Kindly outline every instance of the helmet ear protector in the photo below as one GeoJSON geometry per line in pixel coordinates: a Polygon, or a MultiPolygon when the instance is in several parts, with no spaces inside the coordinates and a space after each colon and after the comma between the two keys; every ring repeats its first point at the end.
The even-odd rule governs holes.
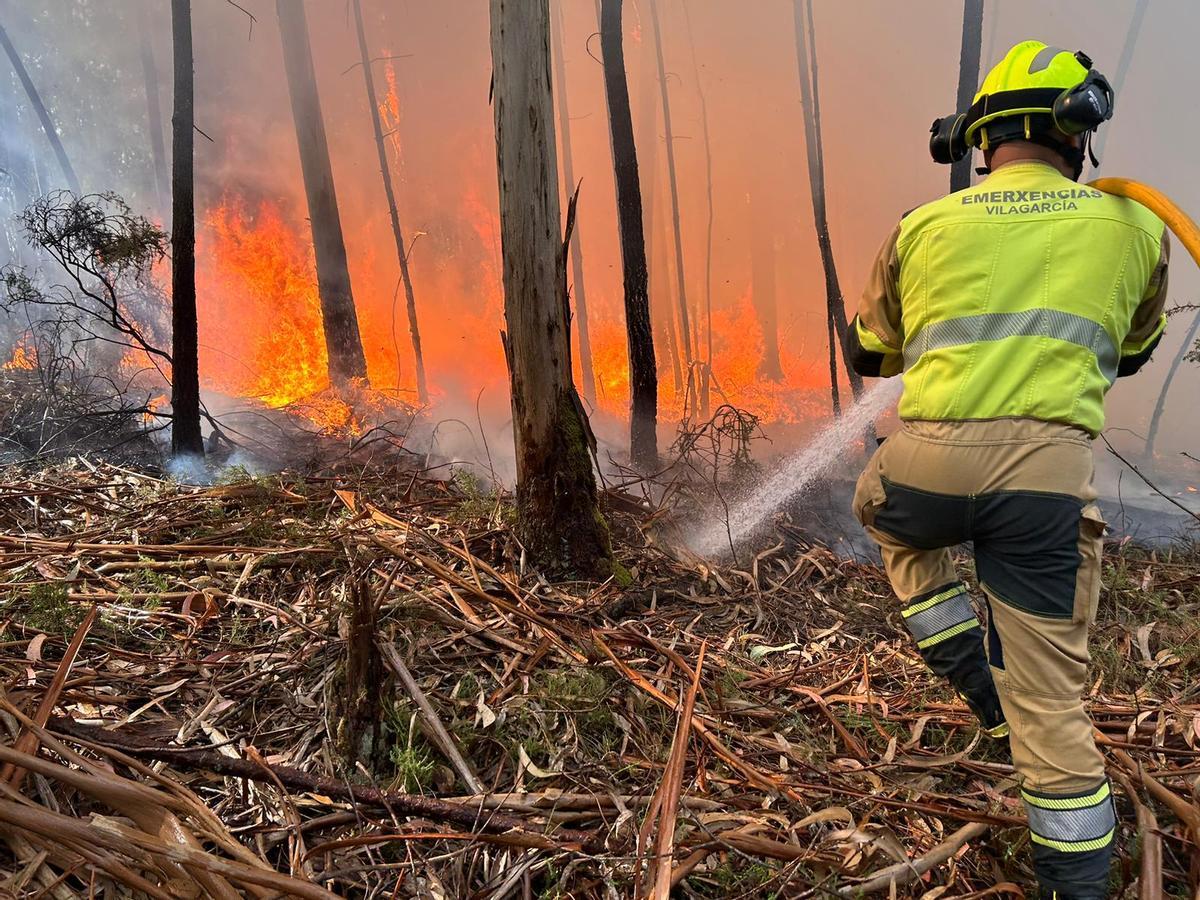
{"type": "MultiPolygon", "coordinates": [[[[1088,67],[1088,74],[1079,84],[1056,93],[1054,89],[1031,89],[1005,92],[983,97],[966,112],[936,119],[930,127],[929,150],[934,161],[941,164],[950,164],[965,158],[976,143],[975,136],[987,123],[997,119],[1024,116],[1028,123],[1035,120],[1050,124],[1067,135],[1085,134],[1093,131],[1113,116],[1114,92],[1106,77],[1091,67],[1091,60],[1081,51],[1074,55],[1080,63],[1088,67]]],[[[1030,126],[1025,125],[1024,131],[1029,138],[1030,126]]]]}
{"type": "Polygon", "coordinates": [[[967,114],[959,113],[954,115],[935,119],[930,128],[929,150],[934,161],[940,164],[952,164],[966,157],[970,149],[965,138],[967,114]]]}
{"type": "Polygon", "coordinates": [[[1079,134],[1095,130],[1104,122],[1112,118],[1114,103],[1114,92],[1106,77],[1091,68],[1084,81],[1078,85],[1063,92],[1055,102],[1052,108],[1054,123],[1058,129],[1069,135],[1079,134]]]}

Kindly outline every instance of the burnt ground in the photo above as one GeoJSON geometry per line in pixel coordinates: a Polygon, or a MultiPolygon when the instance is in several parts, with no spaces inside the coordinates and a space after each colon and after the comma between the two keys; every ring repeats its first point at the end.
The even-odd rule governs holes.
{"type": "MultiPolygon", "coordinates": [[[[794,516],[777,519],[765,551],[724,567],[684,561],[664,546],[664,519],[630,496],[610,491],[607,508],[628,584],[548,581],[527,565],[510,529],[511,506],[465,472],[439,481],[413,468],[339,465],[260,477],[232,468],[220,484],[196,488],[122,467],[81,461],[6,468],[0,490],[0,724],[6,736],[3,759],[31,773],[0,772],[0,887],[18,896],[212,896],[615,897],[647,892],[658,876],[684,897],[822,897],[891,890],[901,896],[1018,896],[1030,887],[1029,849],[1006,747],[983,739],[962,703],[924,675],[878,568],[823,548],[794,516]]],[[[1088,700],[1118,787],[1123,851],[1113,870],[1114,891],[1130,898],[1160,882],[1167,896],[1190,896],[1196,887],[1200,753],[1200,558],[1190,548],[1111,544],[1088,700]]]]}

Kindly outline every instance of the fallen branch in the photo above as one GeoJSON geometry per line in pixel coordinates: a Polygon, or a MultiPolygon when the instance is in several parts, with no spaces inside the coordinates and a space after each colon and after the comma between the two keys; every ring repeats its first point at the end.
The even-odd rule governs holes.
{"type": "Polygon", "coordinates": [[[380,649],[387,665],[398,677],[420,710],[429,736],[437,745],[464,783],[474,794],[485,795],[487,790],[461,752],[458,746],[441,721],[424,692],[419,686],[394,646],[388,642],[380,642],[380,649]]]}
{"type": "Polygon", "coordinates": [[[1140,842],[1140,871],[1138,883],[1138,900],[1163,900],[1162,852],[1162,838],[1158,828],[1157,820],[1152,810],[1142,802],[1129,776],[1123,772],[1115,772],[1115,777],[1122,785],[1127,796],[1135,808],[1139,828],[1140,842]]]}
{"type": "Polygon", "coordinates": [[[1101,434],[1100,436],[1110,452],[1123,463],[1155,493],[1193,518],[1200,522],[1200,515],[1166,493],[1156,485],[1145,475],[1141,472],[1139,468],[1127,459],[1116,450],[1105,435],[1101,434]]]}
{"type": "Polygon", "coordinates": [[[265,766],[240,758],[228,757],[212,750],[164,747],[148,744],[133,736],[55,716],[47,727],[60,734],[116,748],[134,757],[169,762],[174,766],[205,770],[221,775],[274,784],[274,778],[291,790],[300,790],[399,814],[424,817],[490,833],[516,831],[541,837],[543,846],[549,849],[582,849],[593,853],[603,845],[602,838],[595,833],[566,829],[550,829],[514,816],[482,811],[480,807],[421,795],[384,791],[372,787],[351,785],[336,779],[312,775],[294,767],[275,764],[265,766]]]}
{"type": "MultiPolygon", "coordinates": [[[[38,727],[44,727],[60,697],[68,675],[86,636],[96,619],[98,608],[94,604],[85,618],[78,627],[33,718],[38,727]]],[[[7,762],[0,771],[0,778],[19,792],[25,779],[26,771],[7,762]]],[[[35,755],[39,744],[36,734],[29,730],[23,730],[14,745],[14,749],[20,752],[35,755]]]]}
{"type": "Polygon", "coordinates": [[[840,896],[854,896],[892,889],[919,879],[927,872],[950,859],[968,842],[986,833],[988,826],[978,823],[971,823],[959,829],[925,855],[914,860],[896,864],[882,870],[864,882],[843,887],[839,891],[840,896]]]}

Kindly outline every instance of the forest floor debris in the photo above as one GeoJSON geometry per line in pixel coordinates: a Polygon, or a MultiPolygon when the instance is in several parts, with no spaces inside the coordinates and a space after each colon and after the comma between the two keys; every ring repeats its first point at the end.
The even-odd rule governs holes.
{"type": "MultiPolygon", "coordinates": [[[[179,896],[623,897],[633,895],[707,897],[823,897],[879,891],[915,896],[1021,896],[1031,883],[1024,821],[1005,745],[983,737],[965,706],[931,679],[906,639],[881,571],[831,554],[781,521],[776,545],[731,568],[681,562],[660,546],[655,516],[636,497],[612,496],[608,511],[628,584],[550,583],[528,568],[510,530],[511,506],[466,475],[436,481],[408,468],[340,468],[262,477],[235,470],[225,483],[196,488],[110,465],[74,460],[39,469],[10,467],[0,476],[0,729],[0,890],[21,896],[179,896]]],[[[1088,703],[1117,784],[1123,848],[1113,887],[1129,896],[1192,896],[1200,876],[1200,560],[1194,548],[1153,552],[1110,546],[1088,703]]]]}

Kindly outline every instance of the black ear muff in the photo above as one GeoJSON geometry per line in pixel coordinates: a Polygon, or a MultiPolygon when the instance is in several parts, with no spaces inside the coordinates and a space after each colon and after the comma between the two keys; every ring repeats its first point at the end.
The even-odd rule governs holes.
{"type": "Polygon", "coordinates": [[[1082,83],[1063,92],[1055,101],[1053,107],[1053,116],[1056,127],[1062,132],[1071,135],[1093,131],[1101,124],[1111,118],[1113,114],[1114,92],[1106,78],[1092,69],[1082,83]]]}
{"type": "Polygon", "coordinates": [[[961,113],[937,119],[931,124],[930,133],[929,150],[934,161],[941,164],[951,164],[966,157],[970,149],[965,139],[966,123],[966,115],[961,113]]]}

